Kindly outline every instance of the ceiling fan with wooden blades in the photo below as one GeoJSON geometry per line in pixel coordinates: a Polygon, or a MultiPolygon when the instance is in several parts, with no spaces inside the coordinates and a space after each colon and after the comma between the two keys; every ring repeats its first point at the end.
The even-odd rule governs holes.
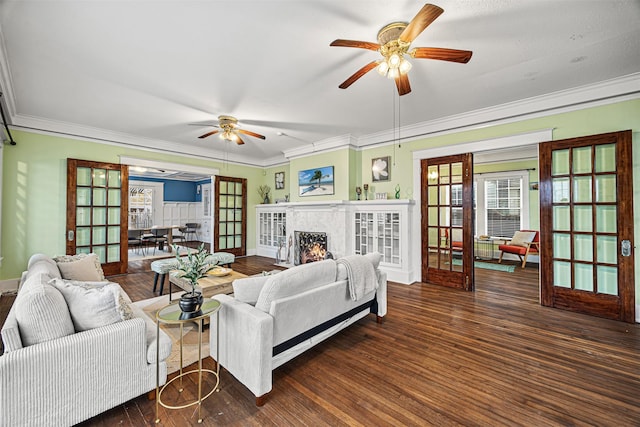
{"type": "Polygon", "coordinates": [[[395,80],[398,92],[400,96],[410,93],[411,89],[407,73],[411,68],[410,62],[405,59],[405,55],[420,59],[431,59],[462,63],[467,63],[472,55],[472,51],[443,48],[429,47],[421,47],[410,49],[411,42],[445,11],[441,8],[432,4],[425,4],[422,8],[410,22],[393,22],[383,27],[377,34],[378,43],[338,39],[332,42],[329,46],[349,47],[379,51],[383,59],[370,62],[357,71],[338,87],[344,90],[367,73],[375,68],[382,75],[395,80]]]}
{"type": "Polygon", "coordinates": [[[218,117],[219,124],[217,129],[199,136],[198,138],[203,139],[215,134],[220,133],[220,138],[225,140],[234,142],[239,145],[245,144],[244,140],[241,138],[240,133],[264,140],[267,138],[265,136],[240,128],[238,124],[238,119],[234,117],[225,115],[222,115],[218,117]]]}

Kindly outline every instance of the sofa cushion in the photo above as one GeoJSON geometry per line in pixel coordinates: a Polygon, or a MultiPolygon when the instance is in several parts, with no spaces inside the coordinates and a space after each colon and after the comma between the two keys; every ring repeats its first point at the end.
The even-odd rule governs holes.
{"type": "Polygon", "coordinates": [[[378,252],[371,252],[373,253],[368,253],[363,256],[370,261],[373,265],[374,269],[376,270],[380,267],[379,266],[382,256],[382,254],[378,252]]]}
{"type": "Polygon", "coordinates": [[[25,347],[69,335],[75,332],[68,308],[63,296],[58,290],[47,283],[50,279],[47,274],[39,273],[30,274],[23,285],[14,302],[16,319],[20,332],[22,343],[25,347]]]}
{"type": "Polygon", "coordinates": [[[535,237],[536,233],[535,231],[516,231],[512,239],[508,244],[511,246],[515,246],[526,247],[528,243],[531,243],[535,237]]]}
{"type": "Polygon", "coordinates": [[[105,277],[97,254],[92,253],[88,254],[66,255],[54,257],[53,259],[56,263],[63,279],[86,281],[104,281],[105,277]]]}
{"type": "Polygon", "coordinates": [[[335,281],[337,269],[335,260],[330,259],[321,261],[300,265],[281,272],[268,278],[261,291],[255,306],[260,310],[268,313],[270,309],[272,301],[300,293],[313,288],[335,281]]]}
{"type": "Polygon", "coordinates": [[[45,283],[52,279],[61,277],[60,272],[55,262],[51,258],[43,256],[42,258],[30,259],[28,269],[24,277],[26,281],[30,276],[38,274],[42,274],[48,277],[45,283]]]}
{"type": "Polygon", "coordinates": [[[254,276],[233,280],[234,299],[251,305],[255,305],[264,285],[271,276],[269,275],[258,275],[254,276]]]}
{"type": "Polygon", "coordinates": [[[151,319],[143,310],[144,305],[150,303],[149,300],[142,300],[135,303],[130,304],[133,317],[143,319],[145,322],[145,334],[147,350],[147,363],[155,365],[157,359],[155,355],[159,354],[159,360],[164,361],[170,356],[172,348],[172,340],[161,328],[158,333],[156,322],[151,319]],[[155,349],[159,344],[158,353],[155,349]]]}
{"type": "Polygon", "coordinates": [[[61,279],[54,279],[50,283],[62,293],[67,304],[76,331],[83,331],[107,325],[132,318],[132,311],[119,284],[108,282],[98,282],[91,283],[61,279]]]}

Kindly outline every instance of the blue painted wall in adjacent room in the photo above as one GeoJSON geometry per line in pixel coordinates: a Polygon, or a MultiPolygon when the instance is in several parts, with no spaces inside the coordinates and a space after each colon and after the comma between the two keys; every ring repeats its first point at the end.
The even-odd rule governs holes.
{"type": "Polygon", "coordinates": [[[160,182],[164,184],[164,189],[163,200],[166,202],[196,202],[201,201],[201,196],[196,194],[196,187],[197,183],[188,181],[182,181],[153,178],[134,176],[130,176],[128,180],[155,182],[160,182]]]}

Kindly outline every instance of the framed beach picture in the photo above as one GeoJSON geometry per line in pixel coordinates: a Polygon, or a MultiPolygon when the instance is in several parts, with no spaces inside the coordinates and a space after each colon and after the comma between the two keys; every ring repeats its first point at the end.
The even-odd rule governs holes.
{"type": "Polygon", "coordinates": [[[276,190],[280,190],[285,188],[285,172],[283,171],[281,172],[276,172],[275,175],[275,188],[276,190]]]}
{"type": "Polygon", "coordinates": [[[390,179],[390,155],[385,157],[375,158],[372,159],[372,182],[389,181],[390,179]]]}
{"type": "Polygon", "coordinates": [[[329,195],[334,194],[334,166],[327,166],[323,167],[299,171],[298,176],[299,196],[304,197],[308,196],[329,195]]]}

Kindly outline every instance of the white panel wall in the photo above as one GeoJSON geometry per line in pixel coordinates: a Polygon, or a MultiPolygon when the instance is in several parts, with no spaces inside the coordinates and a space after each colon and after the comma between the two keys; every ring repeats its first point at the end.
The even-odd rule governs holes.
{"type": "Polygon", "coordinates": [[[183,226],[187,223],[201,223],[202,219],[201,206],[201,202],[163,202],[163,226],[171,226],[176,225],[183,226]]]}

